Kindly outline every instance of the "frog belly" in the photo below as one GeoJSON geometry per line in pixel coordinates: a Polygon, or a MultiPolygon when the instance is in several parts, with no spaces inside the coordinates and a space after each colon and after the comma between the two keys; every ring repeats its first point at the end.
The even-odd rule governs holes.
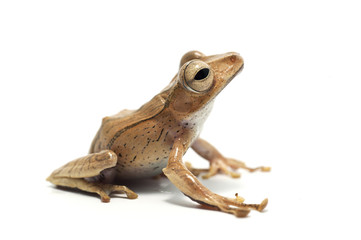
{"type": "Polygon", "coordinates": [[[115,170],[116,170],[116,179],[123,180],[132,179],[147,178],[159,175],[162,173],[162,169],[166,167],[167,166],[168,158],[165,158],[156,160],[140,162],[137,163],[125,165],[124,163],[118,163],[115,170]]]}

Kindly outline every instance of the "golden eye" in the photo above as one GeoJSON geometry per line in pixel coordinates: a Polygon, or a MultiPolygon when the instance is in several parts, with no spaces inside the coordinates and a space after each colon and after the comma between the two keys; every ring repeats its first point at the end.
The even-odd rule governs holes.
{"type": "Polygon", "coordinates": [[[210,88],[213,84],[213,73],[209,66],[209,65],[202,61],[198,60],[192,60],[184,65],[181,70],[180,74],[183,79],[183,83],[186,88],[193,91],[198,92],[204,92],[210,89],[210,88]]]}

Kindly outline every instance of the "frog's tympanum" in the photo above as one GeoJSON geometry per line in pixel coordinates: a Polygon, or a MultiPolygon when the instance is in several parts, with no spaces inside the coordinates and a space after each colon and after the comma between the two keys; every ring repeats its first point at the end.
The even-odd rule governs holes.
{"type": "Polygon", "coordinates": [[[80,189],[85,191],[99,194],[103,202],[110,202],[109,194],[116,192],[125,193],[129,199],[136,199],[138,195],[125,186],[119,185],[122,181],[155,176],[163,173],[176,187],[192,200],[205,206],[242,217],[247,215],[251,209],[261,211],[266,207],[268,200],[264,200],[259,204],[247,204],[236,194],[236,198],[227,198],[214,193],[205,187],[196,177],[200,173],[204,174],[202,178],[208,178],[218,173],[223,173],[235,178],[240,177],[234,170],[241,168],[251,171],[259,170],[264,171],[270,171],[269,167],[248,168],[243,162],[225,157],[209,143],[199,137],[201,129],[211,110],[215,98],[226,86],[243,68],[243,60],[239,54],[233,52],[217,55],[207,56],[197,51],[192,51],[185,54],[181,59],[179,71],[167,87],[137,110],[124,110],[112,116],[103,118],[101,126],[91,145],[89,154],[68,163],[51,174],[47,180],[56,185],[80,189]],[[189,164],[183,164],[183,156],[189,148],[191,148],[199,155],[209,161],[210,169],[195,169],[189,164]]]}

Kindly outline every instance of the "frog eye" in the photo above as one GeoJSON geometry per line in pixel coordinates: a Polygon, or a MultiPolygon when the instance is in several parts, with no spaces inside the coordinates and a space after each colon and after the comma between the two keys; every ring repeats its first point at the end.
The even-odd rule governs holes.
{"type": "Polygon", "coordinates": [[[198,60],[192,60],[184,65],[179,73],[183,75],[182,77],[181,75],[183,82],[184,86],[188,89],[197,92],[204,92],[210,89],[210,88],[213,84],[213,73],[209,66],[209,65],[202,61],[198,60]]]}

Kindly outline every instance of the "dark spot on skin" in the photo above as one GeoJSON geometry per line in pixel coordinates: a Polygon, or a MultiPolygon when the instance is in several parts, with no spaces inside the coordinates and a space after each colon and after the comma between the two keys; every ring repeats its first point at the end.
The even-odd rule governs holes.
{"type": "Polygon", "coordinates": [[[167,136],[169,132],[167,131],[164,138],[164,141],[166,141],[167,136]]]}
{"type": "Polygon", "coordinates": [[[135,140],[137,138],[137,134],[134,138],[135,140]]]}
{"type": "Polygon", "coordinates": [[[156,141],[160,141],[159,140],[163,133],[164,129],[164,127],[161,131],[159,136],[156,141]]]}
{"type": "Polygon", "coordinates": [[[126,143],[122,146],[126,147],[126,143]]]}
{"type": "Polygon", "coordinates": [[[159,168],[159,166],[155,167],[152,169],[155,170],[159,168]]]}
{"type": "Polygon", "coordinates": [[[117,155],[121,158],[122,158],[122,154],[120,153],[117,155]]]}
{"type": "Polygon", "coordinates": [[[137,156],[138,155],[134,156],[133,160],[130,161],[130,163],[134,162],[137,156]]]}
{"type": "Polygon", "coordinates": [[[159,157],[157,157],[156,160],[159,160],[159,157]]]}
{"type": "Polygon", "coordinates": [[[147,138],[147,143],[143,148],[141,152],[142,153],[144,153],[144,151],[148,146],[151,140],[150,138],[147,138]]]}
{"type": "Polygon", "coordinates": [[[154,126],[151,128],[155,128],[155,124],[154,126]]]}
{"type": "Polygon", "coordinates": [[[151,131],[146,132],[149,134],[150,132],[151,131]]]}

